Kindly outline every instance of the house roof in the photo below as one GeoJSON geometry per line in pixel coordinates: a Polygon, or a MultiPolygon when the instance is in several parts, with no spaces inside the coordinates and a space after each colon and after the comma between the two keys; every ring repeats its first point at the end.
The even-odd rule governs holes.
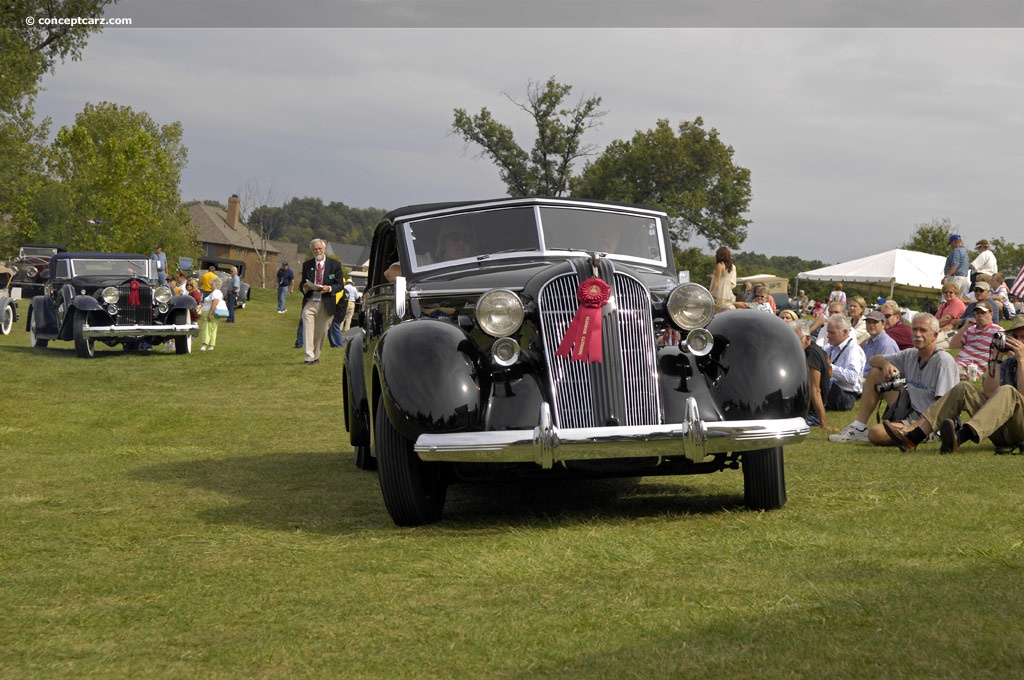
{"type": "MultiPolygon", "coordinates": [[[[198,236],[200,242],[234,246],[250,249],[257,249],[261,243],[259,235],[240,222],[236,230],[228,226],[226,212],[223,208],[202,204],[196,204],[189,207],[192,221],[198,228],[198,236]]],[[[268,240],[266,244],[266,250],[271,253],[281,253],[281,247],[277,242],[268,240]]]]}

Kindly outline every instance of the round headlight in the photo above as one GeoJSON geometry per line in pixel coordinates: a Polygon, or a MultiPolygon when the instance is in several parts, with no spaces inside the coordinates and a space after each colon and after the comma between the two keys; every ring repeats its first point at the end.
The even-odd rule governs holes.
{"type": "Polygon", "coordinates": [[[108,304],[113,304],[119,301],[119,294],[117,288],[112,286],[108,287],[104,288],[101,294],[104,301],[108,304]]]}
{"type": "Polygon", "coordinates": [[[496,340],[493,344],[491,350],[494,362],[500,366],[507,367],[515,364],[519,357],[520,348],[517,342],[513,338],[503,337],[496,340]]]}
{"type": "Polygon", "coordinates": [[[496,337],[507,336],[517,331],[522,325],[524,318],[524,310],[522,302],[516,293],[510,291],[498,289],[483,294],[479,299],[476,306],[476,316],[479,326],[485,333],[496,337]]]}
{"type": "Polygon", "coordinates": [[[667,303],[667,310],[674,324],[682,329],[687,330],[703,327],[709,323],[714,313],[714,299],[708,290],[696,283],[686,283],[677,287],[670,293],[667,303]]]}
{"type": "Polygon", "coordinates": [[[155,289],[154,294],[154,298],[158,303],[165,304],[170,300],[172,296],[172,292],[168,287],[164,286],[160,286],[155,289]]]}
{"type": "Polygon", "coordinates": [[[713,347],[714,338],[710,332],[704,328],[697,328],[689,332],[686,339],[686,344],[687,348],[693,355],[700,356],[708,355],[713,347]]]}
{"type": "Polygon", "coordinates": [[[39,271],[35,266],[29,265],[24,271],[25,275],[29,278],[37,278],[39,271]]]}

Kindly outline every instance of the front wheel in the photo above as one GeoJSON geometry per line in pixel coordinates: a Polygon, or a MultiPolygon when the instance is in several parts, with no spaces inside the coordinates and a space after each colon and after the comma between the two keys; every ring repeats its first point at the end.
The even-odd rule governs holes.
{"type": "Polygon", "coordinates": [[[7,302],[0,311],[0,335],[7,336],[9,335],[13,326],[15,313],[14,302],[7,302]]]}
{"type": "Polygon", "coordinates": [[[74,310],[73,331],[76,354],[79,358],[93,358],[95,354],[94,347],[94,339],[84,336],[84,327],[88,319],[88,312],[81,310],[74,310]]]}
{"type": "Polygon", "coordinates": [[[382,399],[378,403],[375,421],[376,449],[380,483],[386,507],[395,524],[399,526],[418,526],[440,521],[447,488],[439,464],[422,462],[413,451],[413,442],[402,436],[391,424],[382,399]]]}
{"type": "Polygon", "coordinates": [[[787,499],[782,446],[773,448],[743,452],[741,459],[744,480],[744,500],[747,507],[752,510],[771,510],[783,507],[787,499]]]}
{"type": "Polygon", "coordinates": [[[34,348],[46,348],[48,344],[48,340],[40,338],[37,334],[37,328],[34,310],[30,310],[29,333],[30,346],[34,348]]]}
{"type": "MultiPolygon", "coordinates": [[[[193,335],[185,335],[175,337],[175,348],[176,354],[187,354],[191,353],[193,335]]],[[[187,325],[189,322],[189,315],[188,310],[177,310],[172,319],[172,325],[187,325]]]]}

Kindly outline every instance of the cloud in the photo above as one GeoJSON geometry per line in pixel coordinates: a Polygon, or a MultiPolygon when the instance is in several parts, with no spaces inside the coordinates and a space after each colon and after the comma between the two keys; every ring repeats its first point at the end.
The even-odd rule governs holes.
{"type": "Polygon", "coordinates": [[[287,29],[110,29],[92,38],[81,62],[61,64],[36,109],[65,126],[86,103],[107,100],[148,112],[158,122],[182,121],[190,162],[183,180],[183,197],[224,199],[251,178],[273,185],[279,197],[314,196],[358,207],[390,208],[427,201],[492,197],[505,193],[492,164],[449,132],[453,108],[487,109],[513,128],[521,145],[533,145],[532,122],[508,97],[524,101],[528,83],[555,79],[574,86],[573,97],[600,94],[607,116],[585,139],[600,146],[650,128],[662,117],[674,124],[700,116],[735,149],[735,161],[753,172],[752,229],[743,249],[834,262],[891,248],[909,238],[915,224],[946,216],[970,238],[1004,236],[1012,240],[1024,165],[1019,145],[1024,126],[1024,94],[1018,83],[1024,52],[1017,32],[992,30],[874,30],[594,29],[523,30],[287,29]]]}

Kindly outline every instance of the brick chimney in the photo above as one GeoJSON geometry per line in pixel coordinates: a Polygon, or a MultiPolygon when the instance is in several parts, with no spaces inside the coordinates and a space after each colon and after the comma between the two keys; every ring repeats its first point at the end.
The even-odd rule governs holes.
{"type": "Polygon", "coordinates": [[[237,229],[240,221],[240,200],[238,194],[232,194],[228,200],[227,215],[226,220],[229,227],[233,229],[237,229]]]}

